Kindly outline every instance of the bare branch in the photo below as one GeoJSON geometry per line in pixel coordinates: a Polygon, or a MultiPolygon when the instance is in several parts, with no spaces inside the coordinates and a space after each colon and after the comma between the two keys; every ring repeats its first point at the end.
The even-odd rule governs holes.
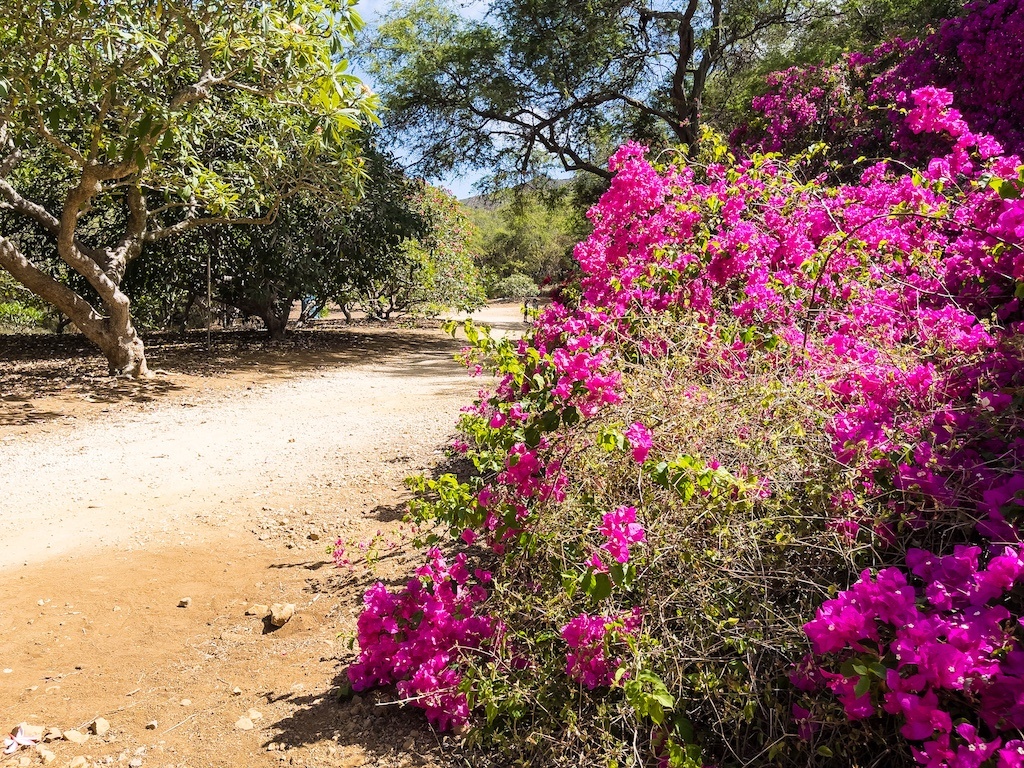
{"type": "Polygon", "coordinates": [[[269,213],[261,217],[204,217],[188,218],[169,226],[151,230],[144,234],[144,242],[149,243],[156,242],[163,239],[184,233],[196,228],[214,225],[249,225],[260,226],[272,223],[276,218],[278,211],[276,206],[269,213]]]}

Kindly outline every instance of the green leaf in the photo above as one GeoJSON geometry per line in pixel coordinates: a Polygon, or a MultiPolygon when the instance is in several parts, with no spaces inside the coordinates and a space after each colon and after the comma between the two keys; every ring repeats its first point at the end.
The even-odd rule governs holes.
{"type": "Polygon", "coordinates": [[[557,430],[561,420],[561,413],[557,410],[551,410],[544,413],[539,420],[540,426],[545,432],[551,432],[557,430]]]}
{"type": "Polygon", "coordinates": [[[611,595],[613,588],[612,582],[608,574],[600,573],[594,573],[594,587],[591,593],[591,597],[595,600],[599,601],[605,599],[611,595]]]}
{"type": "Polygon", "coordinates": [[[865,674],[859,678],[854,690],[855,696],[859,697],[864,695],[870,691],[871,685],[871,678],[865,674]]]}
{"type": "Polygon", "coordinates": [[[1002,199],[1011,200],[1019,199],[1021,196],[1021,189],[1014,182],[1005,180],[997,177],[991,179],[988,183],[989,187],[995,191],[1002,199]]]}

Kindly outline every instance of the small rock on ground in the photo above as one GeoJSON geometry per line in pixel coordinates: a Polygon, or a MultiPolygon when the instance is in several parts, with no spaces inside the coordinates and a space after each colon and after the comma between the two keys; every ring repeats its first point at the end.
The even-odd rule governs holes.
{"type": "Polygon", "coordinates": [[[72,729],[64,731],[63,735],[65,739],[79,745],[84,745],[89,739],[89,734],[84,734],[77,730],[72,729]]]}
{"type": "Polygon", "coordinates": [[[287,623],[294,615],[295,611],[295,605],[290,603],[283,604],[277,603],[271,607],[271,616],[270,621],[275,626],[280,627],[287,623]]]}

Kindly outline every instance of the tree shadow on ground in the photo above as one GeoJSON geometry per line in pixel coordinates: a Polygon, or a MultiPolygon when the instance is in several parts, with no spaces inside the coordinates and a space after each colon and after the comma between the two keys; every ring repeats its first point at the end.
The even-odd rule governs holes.
{"type": "Polygon", "coordinates": [[[286,569],[304,568],[311,571],[316,571],[328,566],[334,565],[332,561],[320,560],[322,561],[314,561],[295,563],[284,563],[272,564],[268,567],[275,570],[286,569]]]}
{"type": "Polygon", "coordinates": [[[416,377],[441,377],[457,374],[459,368],[452,358],[460,344],[436,330],[373,326],[358,326],[340,329],[301,329],[290,332],[284,341],[270,343],[262,331],[230,330],[214,332],[208,349],[204,330],[185,334],[161,333],[146,335],[147,357],[154,377],[137,381],[108,376],[105,360],[88,340],[81,335],[25,334],[0,335],[0,426],[18,426],[56,419],[66,414],[58,403],[37,407],[38,400],[67,399],[89,403],[152,402],[188,388],[180,377],[205,377],[252,376],[261,380],[285,379],[331,368],[361,365],[384,365],[389,374],[416,377]]]}
{"type": "Polygon", "coordinates": [[[399,521],[403,519],[408,511],[408,500],[404,500],[394,504],[386,505],[379,505],[370,510],[369,515],[382,522],[390,522],[399,521]]]}
{"type": "Polygon", "coordinates": [[[364,765],[391,764],[402,754],[414,753],[422,764],[439,759],[444,748],[442,737],[430,728],[421,712],[400,706],[396,692],[378,690],[352,696],[347,673],[344,668],[334,679],[328,693],[301,696],[291,693],[282,696],[266,693],[268,702],[286,699],[295,708],[293,714],[271,725],[264,747],[274,743],[291,749],[325,741],[332,742],[341,750],[352,746],[366,752],[364,765]]]}

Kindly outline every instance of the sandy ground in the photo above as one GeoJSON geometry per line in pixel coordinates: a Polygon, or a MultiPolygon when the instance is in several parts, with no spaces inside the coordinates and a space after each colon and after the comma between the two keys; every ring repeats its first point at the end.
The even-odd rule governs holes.
{"type": "MultiPolygon", "coordinates": [[[[37,397],[17,388],[28,374],[8,378],[0,395],[0,520],[5,531],[0,563],[0,723],[5,730],[21,722],[85,732],[97,716],[110,721],[110,732],[78,744],[63,738],[44,745],[51,755],[27,748],[0,760],[0,766],[103,765],[186,767],[255,765],[356,766],[444,765],[445,745],[417,716],[388,704],[386,694],[338,698],[362,592],[375,578],[401,582],[414,566],[400,520],[408,495],[402,480],[412,473],[438,470],[459,412],[480,386],[450,359],[458,344],[431,331],[356,333],[329,354],[313,351],[289,364],[288,355],[255,353],[210,372],[168,368],[152,382],[139,385],[93,377],[86,387],[66,383],[34,386],[37,397]],[[352,571],[335,569],[327,550],[338,536],[354,547],[369,542],[369,552],[352,571]],[[296,616],[280,629],[246,611],[254,604],[295,603],[296,616]]],[[[518,308],[506,305],[482,314],[484,320],[515,331],[518,308]]]]}

